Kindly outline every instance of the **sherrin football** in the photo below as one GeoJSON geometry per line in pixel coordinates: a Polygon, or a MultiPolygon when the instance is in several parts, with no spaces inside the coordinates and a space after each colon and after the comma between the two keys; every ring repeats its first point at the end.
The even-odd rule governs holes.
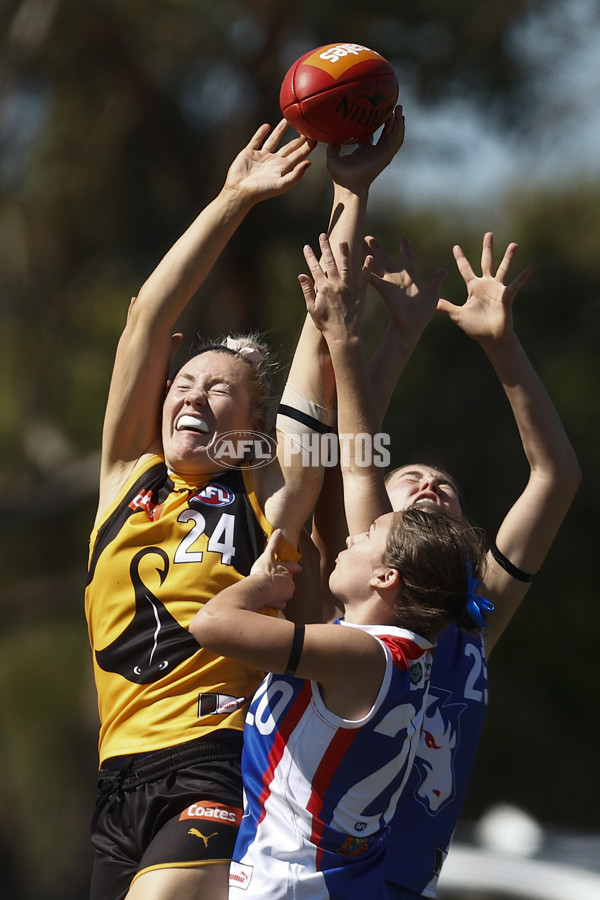
{"type": "Polygon", "coordinates": [[[398,98],[399,88],[395,73],[388,61],[377,52],[359,44],[349,43],[337,43],[322,46],[308,52],[295,61],[286,74],[280,89],[280,104],[283,115],[292,127],[307,138],[327,143],[338,144],[356,143],[365,140],[379,128],[393,112],[398,98]]]}

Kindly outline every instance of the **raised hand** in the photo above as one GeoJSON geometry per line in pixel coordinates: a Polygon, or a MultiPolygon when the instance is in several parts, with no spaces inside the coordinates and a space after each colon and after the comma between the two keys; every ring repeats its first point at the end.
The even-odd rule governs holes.
{"type": "Polygon", "coordinates": [[[307,158],[317,143],[300,136],[278,147],[289,125],[283,118],[272,132],[268,124],[262,124],[250,141],[234,160],[228,171],[225,183],[226,189],[243,195],[254,203],[283,193],[300,180],[310,165],[307,158]]]}
{"type": "Polygon", "coordinates": [[[437,306],[441,287],[447,273],[445,269],[436,270],[426,285],[422,286],[416,279],[414,260],[409,242],[405,239],[401,240],[402,266],[396,266],[373,236],[366,236],[365,241],[373,258],[370,276],[370,283],[380,294],[386,306],[391,327],[412,337],[418,338],[433,316],[437,306]]]}
{"type": "Polygon", "coordinates": [[[391,117],[387,120],[376,143],[370,139],[360,144],[350,153],[342,155],[342,147],[338,145],[327,145],[327,167],[333,181],[341,187],[357,192],[368,187],[391,161],[402,145],[405,132],[405,124],[402,107],[398,106],[391,117]]]}
{"type": "Polygon", "coordinates": [[[453,246],[453,253],[458,269],[464,280],[467,288],[467,299],[463,305],[456,305],[445,299],[439,299],[437,308],[448,315],[468,336],[481,343],[488,341],[500,343],[509,339],[513,334],[512,305],[517,293],[533,271],[529,267],[522,270],[517,277],[507,284],[509,270],[518,245],[513,242],[509,244],[496,271],[494,271],[493,236],[492,232],[487,232],[483,239],[481,262],[481,276],[476,275],[462,248],[458,245],[453,246]]]}
{"type": "Polygon", "coordinates": [[[306,302],[307,309],[317,327],[324,335],[327,342],[359,336],[364,302],[364,294],[372,259],[369,255],[365,260],[355,289],[351,284],[350,253],[347,242],[341,242],[339,246],[340,263],[338,268],[327,234],[320,234],[319,241],[322,256],[320,262],[309,245],[304,246],[304,255],[311,272],[312,278],[304,274],[298,276],[306,302]]]}

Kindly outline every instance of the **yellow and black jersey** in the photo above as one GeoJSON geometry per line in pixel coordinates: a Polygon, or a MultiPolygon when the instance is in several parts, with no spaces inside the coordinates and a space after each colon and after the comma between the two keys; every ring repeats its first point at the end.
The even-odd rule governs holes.
{"type": "Polygon", "coordinates": [[[157,455],[138,467],[107,514],[97,524],[91,534],[86,609],[98,696],[100,719],[99,755],[101,763],[112,757],[152,751],[201,737],[217,729],[243,729],[245,708],[264,673],[202,649],[187,629],[198,608],[219,591],[247,575],[273,529],[258,506],[248,465],[211,476],[203,483],[192,485],[168,472],[163,458],[157,455]]]}

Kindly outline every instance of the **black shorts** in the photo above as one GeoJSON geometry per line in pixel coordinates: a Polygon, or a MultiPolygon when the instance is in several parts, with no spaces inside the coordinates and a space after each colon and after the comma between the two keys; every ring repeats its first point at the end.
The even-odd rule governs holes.
{"type": "Polygon", "coordinates": [[[149,868],[188,865],[192,867],[215,861],[230,863],[243,806],[241,768],[242,732],[224,731],[179,746],[109,762],[109,767],[100,770],[98,777],[99,794],[92,823],[92,841],[95,851],[90,900],[120,900],[125,896],[135,875],[149,868]]]}

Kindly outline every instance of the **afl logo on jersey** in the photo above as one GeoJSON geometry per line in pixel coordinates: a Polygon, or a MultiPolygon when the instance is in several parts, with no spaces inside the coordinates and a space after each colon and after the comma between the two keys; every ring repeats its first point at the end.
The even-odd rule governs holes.
{"type": "Polygon", "coordinates": [[[220,507],[228,506],[234,502],[235,498],[235,494],[228,488],[221,484],[212,482],[204,487],[201,491],[192,498],[192,500],[197,500],[204,504],[211,506],[220,507]]]}

